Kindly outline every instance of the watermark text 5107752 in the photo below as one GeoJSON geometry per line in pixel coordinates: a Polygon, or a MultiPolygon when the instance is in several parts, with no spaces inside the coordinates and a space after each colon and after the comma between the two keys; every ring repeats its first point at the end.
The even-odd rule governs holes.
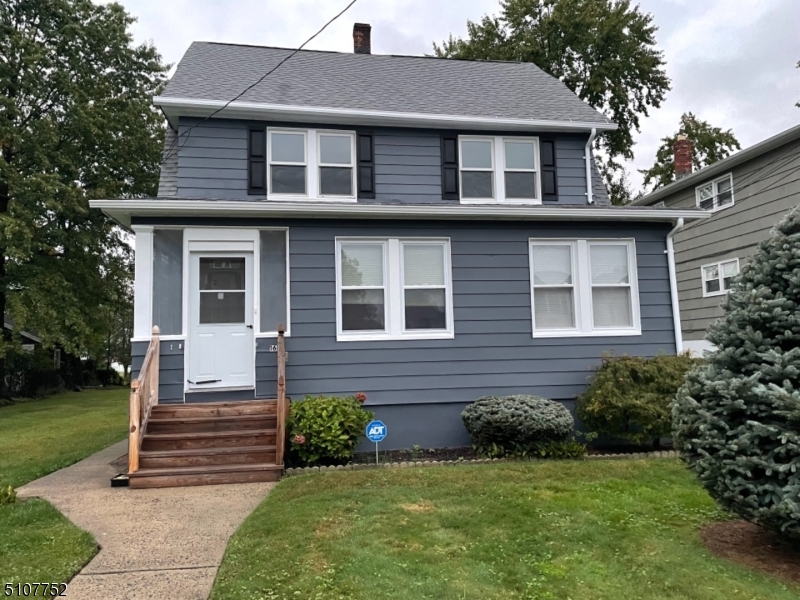
{"type": "Polygon", "coordinates": [[[7,597],[14,596],[23,598],[28,597],[63,597],[67,596],[67,583],[5,583],[3,591],[3,595],[7,597]]]}

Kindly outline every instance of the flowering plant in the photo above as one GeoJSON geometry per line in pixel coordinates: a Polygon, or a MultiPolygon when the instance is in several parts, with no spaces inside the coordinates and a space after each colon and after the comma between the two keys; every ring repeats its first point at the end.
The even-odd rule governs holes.
{"type": "Polygon", "coordinates": [[[288,462],[306,465],[321,465],[341,464],[351,457],[361,437],[365,435],[366,424],[374,418],[374,414],[361,406],[366,399],[366,394],[360,392],[348,397],[317,397],[307,396],[305,400],[298,402],[293,402],[287,423],[290,456],[288,462]]]}

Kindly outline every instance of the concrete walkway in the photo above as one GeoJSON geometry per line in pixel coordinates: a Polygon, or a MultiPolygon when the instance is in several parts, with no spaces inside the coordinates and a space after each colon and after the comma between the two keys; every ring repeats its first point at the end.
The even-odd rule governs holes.
{"type": "Polygon", "coordinates": [[[20,497],[40,497],[50,502],[77,526],[90,532],[101,547],[100,553],[68,584],[68,597],[84,600],[128,600],[180,598],[184,600],[204,600],[208,597],[228,540],[240,524],[267,495],[275,483],[262,483],[154,489],[111,488],[108,480],[119,471],[109,464],[127,451],[127,442],[120,442],[76,464],[25,485],[18,490],[20,497]]]}

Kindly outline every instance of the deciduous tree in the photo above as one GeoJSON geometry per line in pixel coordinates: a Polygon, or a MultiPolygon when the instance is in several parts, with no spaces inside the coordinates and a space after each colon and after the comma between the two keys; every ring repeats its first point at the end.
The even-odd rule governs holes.
{"type": "Polygon", "coordinates": [[[560,80],[583,100],[615,121],[619,127],[617,131],[603,133],[598,139],[598,148],[610,159],[605,164],[605,171],[619,169],[618,158],[632,159],[633,155],[633,132],[639,129],[640,118],[647,115],[649,109],[659,107],[670,87],[670,81],[666,74],[663,53],[656,48],[654,19],[627,0],[505,0],[501,2],[499,16],[484,16],[480,22],[467,21],[468,35],[466,39],[451,37],[440,45],[433,44],[437,56],[470,59],[489,59],[531,62],[560,80]]]}
{"type": "Polygon", "coordinates": [[[734,135],[731,129],[724,130],[696,117],[693,113],[689,112],[682,115],[679,129],[674,135],[662,138],[662,144],[657,150],[655,164],[650,169],[640,170],[644,177],[644,186],[652,191],[675,181],[675,174],[673,152],[673,147],[678,135],[685,135],[692,143],[692,159],[694,171],[712,164],[729,156],[732,152],[741,148],[740,144],[734,135]]]}
{"type": "MultiPolygon", "coordinates": [[[[120,229],[103,214],[89,209],[88,200],[154,194],[157,183],[164,120],[151,107],[151,98],[164,82],[167,69],[153,45],[134,45],[128,29],[134,19],[118,4],[97,5],[89,0],[4,0],[0,5],[0,188],[0,312],[10,312],[18,329],[35,330],[47,346],[61,345],[69,353],[83,353],[102,333],[105,320],[96,318],[98,307],[113,302],[130,277],[130,250],[120,229]]],[[[15,340],[6,337],[0,345],[0,387],[4,383],[2,359],[15,340]]]]}

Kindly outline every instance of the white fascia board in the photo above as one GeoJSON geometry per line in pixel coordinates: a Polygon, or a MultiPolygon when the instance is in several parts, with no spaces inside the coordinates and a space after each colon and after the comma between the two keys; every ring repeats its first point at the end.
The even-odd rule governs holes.
{"type": "Polygon", "coordinates": [[[171,199],[150,199],[90,200],[90,206],[103,211],[124,226],[130,227],[131,217],[224,217],[312,218],[423,219],[440,219],[461,220],[470,219],[493,220],[579,220],[673,222],[680,218],[687,220],[696,220],[708,218],[709,214],[702,210],[641,209],[593,207],[568,207],[530,206],[487,204],[451,205],[446,206],[426,205],[391,205],[318,202],[297,202],[171,199]]]}
{"type": "Polygon", "coordinates": [[[552,131],[588,132],[593,128],[604,131],[618,129],[615,123],[597,122],[562,121],[457,115],[444,115],[318,107],[271,104],[237,101],[226,106],[224,101],[160,97],[153,98],[153,104],[161,108],[173,126],[177,126],[177,117],[183,116],[206,117],[225,106],[215,117],[222,118],[261,119],[267,118],[274,121],[299,122],[319,121],[332,124],[417,127],[466,128],[477,130],[552,131]]]}

